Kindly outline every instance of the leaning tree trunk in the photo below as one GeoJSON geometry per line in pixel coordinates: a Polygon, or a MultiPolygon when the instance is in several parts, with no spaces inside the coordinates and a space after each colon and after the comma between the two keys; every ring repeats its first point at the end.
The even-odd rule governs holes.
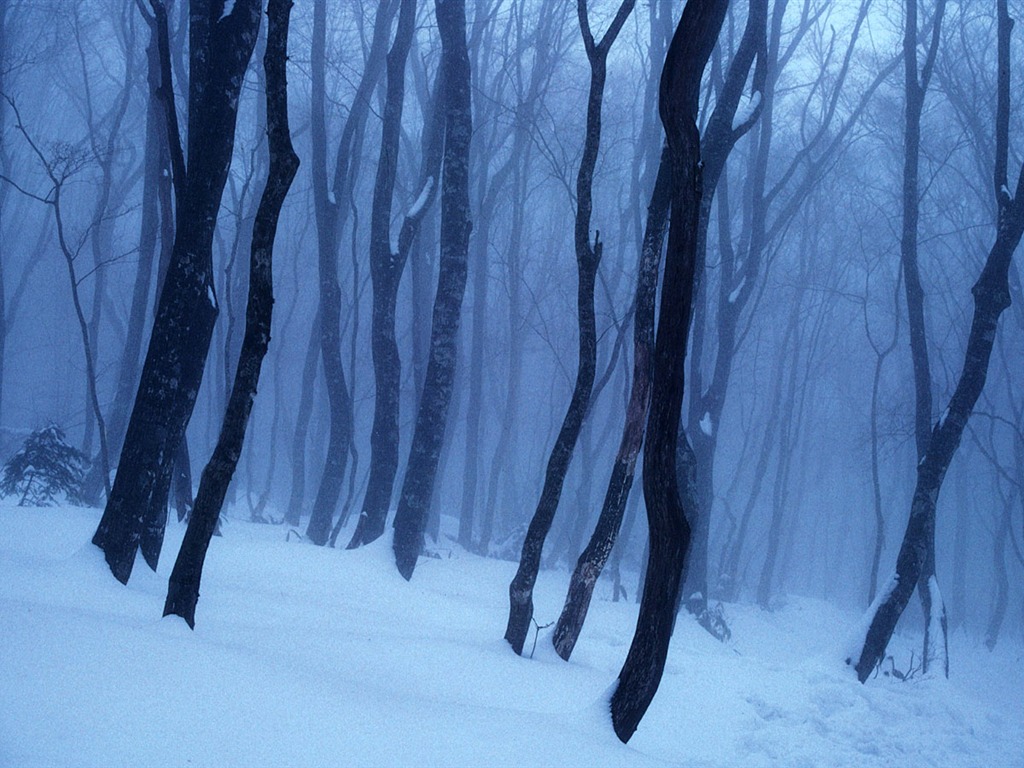
{"type": "Polygon", "coordinates": [[[471,227],[469,201],[469,155],[472,126],[469,59],[466,38],[465,0],[436,0],[435,9],[442,46],[441,76],[445,121],[445,131],[441,196],[441,235],[438,286],[434,304],[429,356],[407,467],[394,524],[395,530],[393,544],[397,568],[404,578],[411,579],[420,552],[445,431],[455,372],[456,346],[463,298],[466,286],[469,236],[471,227]]]}
{"type": "Polygon", "coordinates": [[[671,218],[653,365],[653,383],[643,467],[643,483],[648,516],[650,551],[636,632],[610,701],[613,728],[623,743],[631,738],[656,693],[662,675],[674,623],[690,532],[676,473],[677,447],[690,456],[684,490],[689,504],[693,504],[693,459],[684,435],[678,444],[684,384],[684,367],[696,275],[698,225],[702,190],[699,131],[696,124],[701,78],[725,16],[728,0],[688,0],[668,51],[660,85],[659,109],[666,133],[672,170],[671,218]]]}
{"type": "Polygon", "coordinates": [[[151,544],[142,550],[147,563],[155,569],[159,558],[173,460],[194,407],[218,310],[213,285],[212,244],[218,210],[232,155],[239,95],[244,75],[257,38],[261,7],[259,0],[237,0],[229,15],[220,18],[221,6],[208,0],[194,0],[189,8],[190,60],[188,166],[179,198],[174,249],[159,302],[154,326],[114,485],[92,542],[101,548],[114,576],[123,583],[128,582],[142,538],[151,544]]]}
{"type": "Polygon", "coordinates": [[[237,465],[256,392],[263,360],[269,345],[273,302],[272,253],[280,211],[299,164],[291,143],[287,111],[287,35],[292,0],[267,0],[268,29],[264,66],[266,75],[267,125],[269,156],[268,178],[254,220],[251,247],[248,298],[245,329],[233,385],[220,435],[212,456],[204,471],[189,524],[171,576],[163,615],[180,615],[193,629],[203,565],[228,487],[237,465]]]}
{"type": "MultiPolygon", "coordinates": [[[[932,386],[925,324],[924,295],[919,269],[917,244],[919,213],[919,161],[921,134],[921,116],[925,97],[937,52],[942,17],[945,5],[944,0],[937,1],[930,46],[918,80],[917,46],[918,42],[917,15],[917,0],[907,0],[903,49],[905,73],[905,124],[903,194],[903,223],[901,237],[901,260],[907,304],[909,335],[915,386],[915,433],[918,462],[923,460],[928,448],[932,420],[932,386]]],[[[918,580],[918,590],[924,615],[924,651],[922,655],[922,670],[928,672],[935,639],[932,634],[933,626],[941,626],[944,655],[946,625],[945,612],[935,575],[935,523],[933,519],[925,522],[923,529],[924,558],[918,580]],[[941,617],[941,625],[934,625],[933,613],[941,617]]],[[[944,664],[948,674],[948,660],[944,664]]]]}
{"type": "MultiPolygon", "coordinates": [[[[877,603],[855,666],[859,681],[864,682],[881,662],[895,627],[916,586],[921,586],[926,609],[939,607],[926,630],[925,662],[932,651],[927,641],[935,642],[937,631],[945,642],[946,620],[934,571],[934,533],[936,504],[943,480],[959,444],[971,413],[984,387],[1000,314],[1010,305],[1009,269],[1013,254],[1024,231],[1024,171],[1022,167],[1012,198],[1007,183],[1007,168],[1010,102],[1010,21],[1006,0],[999,0],[998,19],[998,72],[996,126],[996,153],[993,180],[998,212],[996,237],[978,280],[972,288],[975,306],[962,369],[954,392],[942,417],[930,432],[924,453],[917,467],[917,478],[909,519],[897,560],[896,573],[877,603]],[[925,573],[928,581],[920,584],[925,573]]],[[[948,677],[948,656],[943,648],[944,672],[948,677]]]]}
{"type": "Polygon", "coordinates": [[[623,0],[607,32],[599,42],[595,41],[590,29],[586,0],[578,0],[577,7],[580,27],[591,69],[584,148],[576,183],[577,205],[574,239],[578,272],[577,306],[579,338],[579,359],[575,385],[568,409],[548,461],[542,493],[525,538],[519,566],[509,588],[510,608],[505,637],[517,654],[521,655],[533,616],[532,593],[539,569],[543,546],[557,509],[565,477],[588,409],[596,371],[596,324],[594,298],[596,276],[603,248],[598,235],[591,244],[590,236],[593,178],[600,143],[602,110],[608,53],[635,4],[635,0],[623,0]]]}
{"type": "MultiPolygon", "coordinates": [[[[652,7],[650,17],[650,54],[652,75],[645,91],[643,124],[640,134],[643,147],[636,150],[631,185],[636,196],[643,187],[651,190],[647,221],[640,241],[633,323],[634,341],[634,364],[624,428],[601,510],[591,538],[578,560],[570,580],[565,602],[552,637],[556,652],[565,660],[569,659],[582,630],[596,584],[609,558],[617,540],[634,479],[636,461],[642,444],[650,399],[651,367],[654,339],[654,308],[670,200],[670,170],[667,153],[661,138],[662,131],[656,115],[658,87],[654,74],[661,65],[672,33],[671,9],[652,7]],[[658,143],[662,145],[659,161],[651,151],[658,143]],[[640,177],[640,164],[646,162],[643,183],[640,177]]],[[[618,599],[618,572],[616,568],[616,586],[613,599],[618,599]]],[[[641,225],[638,216],[635,226],[639,233],[641,225]]]]}
{"type": "Polygon", "coordinates": [[[571,578],[565,602],[553,635],[553,644],[560,657],[569,660],[582,629],[596,583],[608,559],[616,541],[633,481],[635,466],[643,441],[651,391],[651,365],[654,342],[655,301],[664,235],[668,217],[671,190],[669,184],[670,167],[666,149],[663,153],[650,203],[639,263],[634,324],[634,367],[625,425],[597,524],[588,545],[579,558],[571,578]]]}

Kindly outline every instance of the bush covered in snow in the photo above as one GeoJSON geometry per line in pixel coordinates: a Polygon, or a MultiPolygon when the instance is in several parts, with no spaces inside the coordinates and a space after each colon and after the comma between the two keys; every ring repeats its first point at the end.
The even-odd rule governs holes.
{"type": "Polygon", "coordinates": [[[66,443],[63,429],[52,423],[33,432],[25,441],[21,449],[4,465],[0,485],[0,496],[20,495],[19,506],[50,506],[61,502],[80,503],[81,488],[87,459],[81,452],[66,443]]]}

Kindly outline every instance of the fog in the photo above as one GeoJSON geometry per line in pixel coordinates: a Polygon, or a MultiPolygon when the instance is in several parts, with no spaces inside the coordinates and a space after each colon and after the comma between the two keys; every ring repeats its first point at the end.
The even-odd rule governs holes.
{"type": "MultiPolygon", "coordinates": [[[[683,427],[698,451],[710,444],[714,464],[706,558],[708,598],[782,608],[793,594],[825,599],[857,611],[868,608],[880,512],[879,590],[893,572],[916,486],[915,391],[901,253],[904,169],[903,3],[770,2],[766,57],[747,76],[737,119],[756,118],[734,145],[713,195],[687,353],[683,427]],[[771,98],[765,106],[755,72],[764,64],[771,98]]],[[[468,277],[457,333],[455,376],[425,533],[424,553],[448,553],[464,538],[479,553],[517,562],[577,376],[579,334],[574,226],[591,74],[574,4],[561,0],[481,0],[467,4],[472,113],[468,277]]],[[[100,450],[82,336],[53,206],[58,178],[63,232],[93,350],[97,398],[108,429],[130,403],[117,393],[124,365],[141,366],[154,316],[160,254],[168,255],[174,223],[162,219],[154,250],[143,247],[147,112],[157,97],[147,82],[148,8],[110,0],[5,0],[0,4],[3,105],[0,201],[0,459],[7,460],[31,432],[53,421],[95,462],[100,450]],[[127,353],[137,287],[147,296],[141,349],[127,353]]],[[[609,51],[588,241],[603,243],[596,285],[596,383],[543,553],[544,568],[571,569],[595,527],[625,422],[634,364],[633,320],[641,242],[664,136],[658,114],[658,79],[682,3],[638,2],[609,51]]],[[[931,376],[931,424],[940,420],[960,377],[974,307],[972,291],[996,235],[996,8],[986,2],[947,3],[920,121],[919,217],[916,239],[931,376]]],[[[271,341],[224,514],[282,525],[290,512],[302,534],[324,474],[332,421],[318,342],[319,280],[311,45],[315,37],[312,3],[295,3],[288,43],[288,110],[300,169],[282,209],[274,251],[274,309],[271,341]],[[308,430],[297,424],[306,370],[313,371],[308,430]]],[[[951,630],[997,643],[1024,638],[1024,395],[1022,391],[1024,311],[1017,262],[1010,266],[1011,307],[1001,316],[985,385],[943,483],[935,518],[935,568],[951,630]]],[[[264,24],[242,86],[231,165],[213,240],[214,286],[219,313],[187,436],[193,491],[217,442],[242,341],[253,221],[267,171],[264,24]]],[[[342,222],[335,256],[341,294],[340,351],[351,404],[352,434],[332,523],[355,524],[366,492],[376,391],[372,351],[371,217],[388,77],[372,87],[364,133],[351,145],[352,194],[329,190],[342,222]]],[[[397,507],[424,384],[440,255],[440,203],[430,201],[399,284],[394,326],[400,360],[399,467],[390,507],[397,507]]],[[[419,3],[407,66],[390,236],[392,248],[421,191],[422,142],[442,51],[433,3],[419,3]]],[[[368,62],[378,3],[328,2],[325,57],[326,173],[333,186],[338,149],[368,62]]],[[[629,600],[637,599],[648,548],[640,462],[611,564],[629,600]]],[[[698,125],[705,132],[747,23],[747,3],[731,3],[702,84],[698,125]]],[[[188,3],[168,2],[171,66],[181,131],[188,131],[188,3]]],[[[1010,104],[1009,190],[1019,170],[1024,128],[1019,103],[1010,104]]],[[[608,28],[619,4],[605,1],[588,10],[596,39],[608,28]]],[[[935,4],[920,6],[918,58],[927,56],[935,4]]],[[[1012,95],[1020,95],[1023,46],[1014,32],[1012,95]]],[[[919,628],[922,614],[914,598],[902,622],[919,628]]],[[[117,465],[122,435],[112,436],[111,463],[117,465]]]]}

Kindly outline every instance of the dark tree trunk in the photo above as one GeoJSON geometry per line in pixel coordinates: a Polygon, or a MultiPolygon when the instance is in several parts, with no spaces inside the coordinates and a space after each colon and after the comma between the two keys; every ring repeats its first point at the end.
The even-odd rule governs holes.
{"type": "Polygon", "coordinates": [[[1005,0],[999,0],[998,21],[998,76],[996,122],[996,153],[993,179],[998,211],[996,236],[979,278],[972,289],[975,306],[962,369],[953,394],[943,415],[930,431],[925,451],[917,467],[917,480],[907,526],[897,560],[896,573],[877,604],[855,667],[859,680],[864,683],[884,657],[888,643],[915,587],[921,587],[926,616],[932,619],[926,629],[924,664],[933,656],[934,649],[928,646],[939,642],[932,632],[940,631],[943,647],[939,649],[948,676],[948,657],[945,646],[946,619],[934,573],[934,532],[937,498],[950,463],[957,449],[972,411],[984,387],[999,317],[1010,304],[1009,269],[1013,253],[1024,231],[1024,168],[1020,174],[1012,198],[1007,183],[1007,167],[1010,103],[1010,30],[1012,25],[1005,0]],[[929,574],[926,582],[921,584],[924,574],[929,574]]]}
{"type": "MultiPolygon", "coordinates": [[[[640,197],[640,189],[651,190],[646,223],[639,245],[638,274],[633,318],[634,350],[633,377],[626,407],[626,420],[597,524],[585,550],[581,553],[571,578],[565,602],[552,638],[557,653],[565,660],[569,659],[584,624],[595,586],[617,541],[634,479],[636,461],[642,446],[650,398],[651,372],[654,338],[654,309],[670,201],[670,168],[657,113],[658,85],[656,75],[662,65],[673,29],[671,8],[652,6],[650,16],[650,55],[652,74],[645,94],[643,126],[641,130],[645,145],[636,150],[631,183],[635,194],[640,197]],[[660,156],[652,152],[652,145],[662,144],[660,156]],[[641,161],[645,164],[643,182],[640,177],[641,161]]],[[[618,600],[620,575],[616,567],[613,600],[618,600]]],[[[635,225],[638,232],[641,226],[638,216],[635,225]]]]}
{"type": "MultiPolygon", "coordinates": [[[[945,1],[937,1],[930,45],[919,78],[917,49],[918,45],[917,0],[907,0],[903,46],[905,85],[905,121],[901,248],[900,254],[908,317],[909,337],[915,384],[915,435],[918,462],[924,460],[930,438],[932,414],[932,384],[926,334],[924,296],[918,263],[919,181],[919,161],[921,137],[921,114],[937,51],[945,1]]],[[[925,653],[922,660],[923,670],[927,671],[931,660],[928,647],[935,639],[930,637],[933,610],[943,615],[943,634],[945,609],[943,605],[933,606],[933,597],[940,593],[931,587],[935,576],[935,520],[924,521],[922,529],[924,554],[918,579],[918,587],[924,613],[925,635],[925,653]]]]}
{"type": "Polygon", "coordinates": [[[238,99],[243,77],[256,41],[261,9],[259,0],[238,0],[229,16],[219,20],[220,4],[202,0],[192,0],[189,13],[190,25],[189,164],[179,201],[174,249],[161,296],[139,387],[113,487],[93,542],[101,548],[115,578],[127,584],[142,537],[151,544],[142,553],[154,570],[159,558],[173,459],[193,410],[218,309],[213,289],[212,244],[217,214],[232,154],[238,99]]]}
{"type": "Polygon", "coordinates": [[[642,446],[651,393],[651,363],[653,354],[655,302],[661,258],[670,202],[670,168],[666,149],[663,153],[650,203],[639,263],[634,324],[634,356],[633,379],[626,411],[626,421],[598,521],[591,539],[579,558],[571,578],[566,600],[553,635],[553,643],[557,653],[565,660],[569,659],[583,626],[595,586],[616,541],[633,481],[636,461],[642,446]]]}
{"type": "Polygon", "coordinates": [[[643,484],[648,516],[650,552],[636,632],[610,701],[613,728],[622,742],[630,740],[659,686],[672,633],[690,535],[687,510],[693,514],[693,461],[680,490],[676,472],[676,456],[690,448],[679,428],[684,388],[685,359],[696,275],[698,228],[702,188],[699,133],[696,123],[701,79],[727,10],[726,0],[688,0],[668,52],[660,86],[659,108],[667,139],[672,172],[671,219],[653,363],[653,382],[643,466],[643,484]]]}
{"type": "Polygon", "coordinates": [[[437,0],[435,7],[442,47],[441,66],[441,101],[444,105],[445,124],[441,202],[441,234],[438,285],[433,311],[430,350],[422,396],[419,404],[409,457],[395,520],[394,549],[397,568],[404,578],[411,579],[422,545],[448,414],[455,371],[457,338],[467,275],[468,247],[471,226],[469,204],[469,156],[472,127],[470,84],[471,80],[466,35],[465,0],[437,0]]]}
{"type": "Polygon", "coordinates": [[[593,179],[600,145],[602,109],[608,53],[635,4],[635,0],[623,0],[605,35],[599,42],[594,39],[590,27],[586,0],[578,0],[577,9],[581,32],[591,69],[591,79],[588,97],[585,142],[576,184],[577,206],[574,233],[578,278],[577,294],[578,344],[578,365],[575,384],[569,406],[548,460],[542,493],[524,540],[519,567],[509,589],[510,608],[505,637],[517,654],[521,654],[533,616],[532,592],[540,565],[544,543],[556,513],[564,481],[589,405],[596,372],[596,356],[597,346],[594,295],[596,276],[603,248],[598,234],[592,244],[590,237],[593,179]]]}
{"type": "MultiPolygon", "coordinates": [[[[918,462],[925,458],[931,433],[932,415],[932,384],[926,334],[924,296],[918,263],[919,181],[919,160],[921,136],[920,122],[926,93],[936,57],[945,2],[940,0],[936,4],[931,41],[919,79],[917,56],[918,39],[917,18],[917,0],[907,0],[903,49],[905,73],[905,124],[903,194],[903,221],[901,237],[901,263],[905,289],[910,344],[915,386],[915,435],[918,462]]],[[[948,676],[948,661],[945,657],[946,639],[945,606],[934,601],[941,598],[935,574],[935,519],[925,521],[922,529],[924,553],[917,585],[924,615],[924,652],[922,658],[922,670],[927,672],[932,660],[932,649],[936,639],[932,636],[934,612],[941,617],[943,665],[948,676]]],[[[936,508],[932,505],[930,514],[934,516],[936,508]]]]}
{"type": "Polygon", "coordinates": [[[341,317],[341,289],[338,276],[337,258],[340,239],[349,210],[356,174],[356,165],[374,90],[383,72],[391,23],[397,4],[396,0],[386,0],[378,6],[371,45],[363,75],[357,90],[340,140],[333,184],[334,200],[329,197],[327,172],[326,85],[326,0],[317,0],[314,4],[314,23],[311,52],[312,108],[311,133],[313,189],[318,241],[320,305],[319,313],[321,350],[330,410],[330,437],[324,469],[312,509],[306,535],[311,542],[321,546],[327,543],[344,480],[345,468],[352,441],[353,423],[352,400],[343,368],[340,331],[341,317]]]}
{"type": "Polygon", "coordinates": [[[250,257],[248,297],[244,335],[233,385],[220,435],[212,456],[203,473],[193,512],[170,579],[163,615],[179,615],[193,628],[204,560],[227,490],[239,459],[252,406],[255,398],[263,360],[269,344],[273,303],[272,264],[273,247],[280,211],[299,164],[292,147],[288,123],[286,69],[288,28],[291,0],[267,0],[268,29],[264,66],[266,74],[267,126],[270,159],[268,177],[254,221],[250,257]]]}
{"type": "Polygon", "coordinates": [[[443,111],[434,106],[426,120],[424,146],[417,198],[406,215],[400,231],[397,252],[392,252],[390,231],[393,194],[397,172],[406,62],[413,38],[416,7],[412,0],[403,0],[395,39],[387,60],[387,97],[384,112],[382,141],[371,216],[370,259],[373,299],[371,338],[376,390],[375,395],[369,478],[362,511],[348,548],[354,548],[374,541],[384,533],[399,463],[399,432],[401,365],[396,337],[396,314],[399,285],[421,222],[436,196],[443,141],[443,111]]]}

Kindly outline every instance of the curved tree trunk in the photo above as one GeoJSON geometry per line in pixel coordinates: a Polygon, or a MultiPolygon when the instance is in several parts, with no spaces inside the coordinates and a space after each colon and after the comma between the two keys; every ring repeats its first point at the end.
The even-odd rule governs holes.
{"type": "Polygon", "coordinates": [[[510,608],[505,637],[517,654],[521,654],[533,615],[532,591],[539,569],[543,545],[556,513],[565,477],[588,409],[596,371],[596,324],[594,300],[595,281],[603,247],[598,235],[591,245],[590,236],[593,178],[601,138],[601,117],[608,52],[633,8],[636,0],[623,0],[607,32],[599,42],[595,41],[590,29],[586,0],[578,0],[577,7],[580,26],[591,69],[584,148],[576,183],[577,205],[574,239],[578,271],[577,304],[579,339],[579,356],[576,380],[570,404],[548,461],[542,493],[525,538],[518,570],[509,588],[510,608]]]}
{"type": "Polygon", "coordinates": [[[688,0],[668,52],[660,86],[659,108],[666,133],[672,170],[672,205],[662,293],[653,362],[653,383],[643,467],[643,480],[649,527],[650,553],[636,631],[610,702],[612,722],[617,735],[624,743],[631,738],[659,687],[672,632],[690,534],[687,512],[693,515],[694,494],[693,459],[685,436],[679,428],[684,388],[685,359],[696,275],[698,223],[702,190],[699,131],[696,124],[701,78],[725,16],[727,0],[688,0]],[[691,454],[683,488],[679,487],[676,471],[676,456],[691,454]]]}
{"type": "Polygon", "coordinates": [[[270,158],[268,177],[254,221],[250,257],[249,284],[245,329],[232,389],[218,442],[203,474],[195,506],[171,575],[163,615],[179,615],[194,629],[196,608],[205,556],[241,452],[264,358],[269,344],[273,303],[272,259],[274,242],[280,211],[300,162],[292,147],[288,123],[286,69],[288,24],[292,0],[267,0],[268,31],[265,57],[268,141],[270,158]]]}
{"type": "Polygon", "coordinates": [[[373,200],[370,255],[373,302],[371,338],[376,391],[374,407],[369,478],[361,514],[348,548],[354,548],[374,541],[383,534],[390,508],[399,461],[399,427],[401,368],[395,326],[399,284],[420,224],[436,196],[443,141],[443,113],[436,105],[426,120],[424,147],[419,183],[419,194],[406,216],[399,235],[397,252],[392,251],[390,237],[392,201],[397,169],[406,61],[412,44],[415,20],[415,1],[402,0],[398,29],[387,63],[387,91],[381,149],[373,200]]]}
{"type": "Polygon", "coordinates": [[[654,311],[662,249],[670,202],[670,168],[666,149],[662,157],[650,204],[639,264],[634,323],[634,369],[624,429],[598,521],[590,541],[578,560],[571,578],[564,606],[553,635],[553,643],[557,653],[565,660],[569,660],[583,625],[595,586],[616,541],[633,481],[636,461],[643,442],[651,391],[651,366],[654,342],[654,311]]]}
{"type": "Polygon", "coordinates": [[[896,573],[876,606],[855,666],[859,681],[864,682],[883,659],[889,641],[915,587],[920,588],[927,618],[923,664],[927,665],[934,656],[939,632],[943,645],[939,650],[948,677],[948,656],[946,652],[946,618],[934,572],[934,533],[937,498],[950,463],[957,449],[972,411],[984,387],[1000,314],[1010,305],[1009,269],[1012,257],[1024,231],[1024,168],[1020,172],[1012,198],[1007,183],[1007,168],[1010,102],[1010,21],[1005,0],[999,0],[998,21],[998,72],[996,126],[996,154],[993,178],[998,214],[996,237],[977,282],[972,289],[975,306],[962,369],[953,394],[945,411],[928,435],[925,451],[917,467],[917,479],[908,522],[896,564],[896,573]]]}

